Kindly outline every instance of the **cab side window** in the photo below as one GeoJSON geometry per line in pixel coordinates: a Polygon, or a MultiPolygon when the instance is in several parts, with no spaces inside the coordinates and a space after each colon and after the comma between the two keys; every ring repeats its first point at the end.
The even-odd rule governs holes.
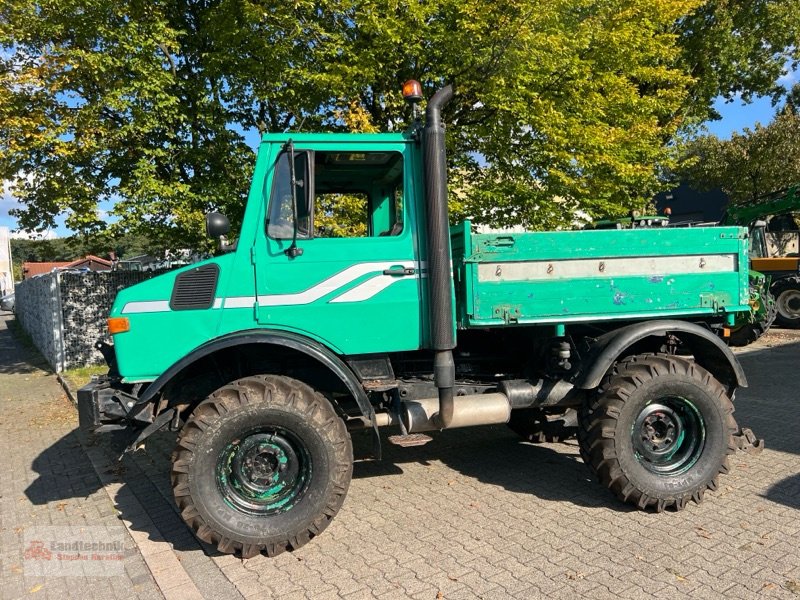
{"type": "Polygon", "coordinates": [[[353,238],[398,235],[403,231],[402,191],[403,187],[403,156],[397,152],[314,152],[314,236],[326,238],[353,238]]]}
{"type": "MultiPolygon", "coordinates": [[[[279,156],[275,166],[267,220],[267,235],[274,239],[292,239],[294,234],[294,210],[293,206],[290,161],[290,153],[282,152],[279,156]]],[[[294,162],[295,172],[295,191],[297,203],[297,239],[309,237],[311,216],[310,201],[309,152],[295,152],[294,162]]]]}
{"type": "Polygon", "coordinates": [[[297,226],[296,238],[358,238],[400,235],[404,230],[403,209],[403,158],[400,152],[343,152],[295,150],[294,166],[296,207],[296,221],[293,205],[290,152],[281,152],[275,164],[266,225],[268,237],[280,240],[293,239],[296,222],[297,226]]]}

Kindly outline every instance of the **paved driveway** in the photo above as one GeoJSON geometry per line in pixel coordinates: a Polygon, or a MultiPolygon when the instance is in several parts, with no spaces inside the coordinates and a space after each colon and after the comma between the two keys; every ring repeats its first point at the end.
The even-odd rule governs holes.
{"type": "MultiPolygon", "coordinates": [[[[129,558],[143,596],[151,594],[151,574],[160,593],[170,599],[189,582],[205,597],[288,598],[576,598],[641,598],[686,596],[716,598],[796,598],[800,591],[800,439],[797,407],[800,397],[800,332],[774,333],[740,355],[752,386],[737,395],[737,419],[766,439],[768,449],[759,455],[737,454],[732,459],[733,472],[722,478],[720,490],[680,513],[648,514],[628,509],[590,479],[574,444],[534,445],[522,443],[503,426],[444,432],[425,447],[402,449],[387,445],[384,462],[357,462],[347,501],[327,532],[300,550],[274,559],[237,560],[198,543],[183,526],[172,504],[167,471],[174,435],[158,434],[145,451],[115,464],[108,440],[99,446],[74,448],[100,475],[87,474],[83,488],[54,490],[44,499],[3,475],[3,597],[15,597],[33,588],[34,581],[21,575],[21,535],[8,532],[19,525],[5,511],[9,505],[55,514],[57,502],[83,502],[103,491],[110,494],[137,550],[129,558]]],[[[32,395],[17,372],[28,363],[16,359],[9,369],[0,369],[3,450],[15,452],[28,471],[15,471],[11,478],[28,477],[28,489],[47,475],[54,456],[75,438],[75,416],[62,410],[61,439],[14,428],[15,444],[8,438],[13,410],[32,395]]],[[[39,408],[60,406],[54,376],[44,374],[35,395],[49,389],[39,408]]],[[[369,440],[358,436],[355,448],[365,450],[369,440]]],[[[60,585],[44,579],[42,592],[60,585]]]]}

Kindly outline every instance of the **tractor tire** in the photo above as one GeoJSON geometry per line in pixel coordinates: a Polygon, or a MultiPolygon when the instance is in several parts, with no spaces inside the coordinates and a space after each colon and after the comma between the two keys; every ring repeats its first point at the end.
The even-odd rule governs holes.
{"type": "Polygon", "coordinates": [[[263,375],[243,378],[220,388],[196,407],[180,433],[172,459],[171,479],[176,502],[184,520],[200,539],[217,547],[219,551],[248,559],[260,553],[270,557],[299,548],[326,528],[342,505],[351,479],[353,458],[351,440],[343,422],[327,399],[302,382],[281,376],[263,375]]]}
{"type": "Polygon", "coordinates": [[[773,297],[767,299],[768,305],[767,309],[764,315],[752,323],[747,323],[731,331],[730,337],[728,339],[728,345],[735,347],[744,347],[754,342],[766,333],[774,323],[777,317],[777,303],[773,297]]]}
{"type": "Polygon", "coordinates": [[[771,291],[774,297],[777,310],[776,322],[780,325],[787,328],[796,328],[800,327],[800,276],[790,276],[775,280],[771,286],[771,291]]]}
{"type": "Polygon", "coordinates": [[[728,456],[736,451],[735,435],[738,429],[733,416],[733,406],[723,386],[707,371],[692,361],[669,355],[641,355],[622,360],[603,382],[596,396],[581,409],[579,440],[582,456],[601,484],[608,488],[621,500],[643,510],[650,508],[660,512],[667,508],[682,510],[689,501],[701,502],[707,489],[717,490],[719,474],[728,473],[728,456]]]}
{"type": "Polygon", "coordinates": [[[532,408],[530,409],[521,409],[512,411],[508,426],[521,437],[530,443],[552,443],[563,442],[576,436],[578,427],[577,410],[569,408],[562,414],[549,414],[540,409],[532,408]]]}

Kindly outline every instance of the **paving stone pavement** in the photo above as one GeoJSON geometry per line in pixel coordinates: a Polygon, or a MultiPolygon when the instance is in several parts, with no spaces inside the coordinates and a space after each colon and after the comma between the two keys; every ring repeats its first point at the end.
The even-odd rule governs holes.
{"type": "Polygon", "coordinates": [[[133,541],[121,526],[115,507],[101,485],[75,433],[77,422],[77,412],[40,356],[21,345],[6,327],[8,316],[0,316],[0,455],[2,459],[0,474],[0,598],[9,599],[28,596],[46,598],[124,598],[157,599],[163,598],[133,541]],[[125,538],[123,575],[114,577],[33,577],[26,573],[26,565],[23,560],[25,532],[34,527],[68,525],[83,527],[105,525],[125,538]]]}
{"type": "MultiPolygon", "coordinates": [[[[16,598],[40,584],[18,574],[21,552],[18,529],[38,519],[90,522],[123,518],[146,555],[175,556],[198,590],[207,598],[422,598],[650,598],[654,596],[705,598],[797,598],[800,593],[800,438],[797,406],[800,383],[800,332],[776,331],[739,354],[752,386],[736,394],[737,420],[766,439],[767,449],[759,455],[735,454],[731,474],[720,478],[720,489],[680,513],[649,514],[629,509],[591,480],[574,443],[534,445],[522,443],[503,426],[440,433],[425,447],[402,449],[385,444],[384,462],[357,461],[349,494],[339,515],[323,534],[295,553],[241,561],[198,542],[184,527],[172,504],[168,473],[174,434],[157,434],[144,450],[115,464],[113,442],[106,437],[96,446],[81,447],[52,375],[23,373],[29,363],[0,364],[0,425],[8,468],[0,472],[2,519],[2,598],[16,598]],[[47,409],[66,416],[58,426],[34,427],[38,415],[20,417],[22,411],[47,409]],[[103,484],[115,500],[116,512],[104,495],[103,484]],[[89,459],[104,477],[93,475],[89,459]]],[[[127,584],[141,597],[160,597],[141,551],[126,556],[127,584]]],[[[118,595],[119,583],[100,582],[104,590],[86,595],[118,595]]],[[[369,439],[357,433],[354,440],[357,453],[369,448],[369,439]]],[[[8,342],[0,324],[0,359],[8,342]]],[[[56,595],[47,580],[39,594],[56,595]]]]}

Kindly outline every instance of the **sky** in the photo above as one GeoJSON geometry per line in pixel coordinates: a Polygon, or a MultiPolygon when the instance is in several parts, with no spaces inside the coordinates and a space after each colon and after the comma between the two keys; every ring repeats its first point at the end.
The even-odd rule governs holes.
{"type": "MultiPolygon", "coordinates": [[[[757,123],[766,124],[770,122],[776,109],[772,104],[770,98],[759,98],[748,104],[743,104],[739,98],[729,103],[719,99],[715,102],[715,107],[722,117],[720,120],[707,123],[706,127],[708,131],[723,139],[728,139],[733,132],[739,132],[744,128],[751,128],[757,123]]],[[[17,204],[8,192],[7,185],[4,184],[0,198],[0,226],[7,226],[13,231],[16,227],[16,220],[7,213],[17,204]]],[[[71,233],[63,224],[63,218],[57,218],[58,226],[55,230],[43,233],[44,237],[63,237],[71,233]]],[[[790,71],[778,81],[789,87],[798,80],[799,73],[795,71],[790,71]]],[[[254,149],[258,143],[258,134],[248,134],[245,139],[254,149]]],[[[108,210],[111,206],[101,206],[101,214],[108,210]]],[[[28,237],[24,234],[12,234],[12,238],[16,235],[28,237]]]]}
{"type": "Polygon", "coordinates": [[[770,98],[760,98],[753,101],[749,105],[745,105],[738,99],[731,102],[726,102],[720,98],[715,102],[714,107],[722,116],[722,120],[707,122],[706,127],[709,132],[722,139],[730,139],[732,132],[740,132],[745,128],[752,128],[757,122],[765,125],[771,121],[777,108],[773,106],[770,98]]]}

